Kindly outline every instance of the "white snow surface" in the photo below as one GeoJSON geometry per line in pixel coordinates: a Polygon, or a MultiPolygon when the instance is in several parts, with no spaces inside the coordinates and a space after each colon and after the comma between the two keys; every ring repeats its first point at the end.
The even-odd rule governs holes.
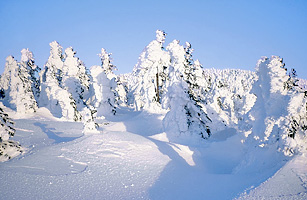
{"type": "Polygon", "coordinates": [[[83,135],[83,126],[82,122],[72,122],[60,121],[52,116],[46,108],[40,108],[37,112],[25,118],[9,113],[14,118],[16,130],[14,140],[19,142],[23,147],[27,148],[27,152],[9,161],[0,164],[1,199],[236,199],[307,199],[307,155],[303,153],[290,158],[270,147],[256,148],[241,141],[245,136],[241,134],[237,134],[235,129],[227,129],[214,135],[210,140],[201,141],[197,144],[187,144],[183,142],[173,143],[163,131],[162,122],[165,113],[159,114],[149,113],[145,111],[133,111],[126,108],[118,109],[117,116],[111,116],[99,120],[99,133],[83,135]]]}

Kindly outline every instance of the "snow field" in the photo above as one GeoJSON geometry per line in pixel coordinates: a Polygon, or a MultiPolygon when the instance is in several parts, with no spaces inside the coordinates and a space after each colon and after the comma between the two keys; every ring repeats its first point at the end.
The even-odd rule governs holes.
{"type": "Polygon", "coordinates": [[[237,197],[241,199],[258,199],[263,197],[282,198],[287,199],[305,197],[307,180],[305,167],[307,162],[306,156],[298,156],[283,167],[287,160],[282,153],[277,153],[271,149],[264,148],[260,151],[246,146],[241,140],[243,136],[234,133],[233,129],[217,134],[213,141],[188,146],[182,143],[171,142],[166,134],[161,131],[161,114],[155,114],[124,109],[118,112],[118,117],[108,117],[99,121],[101,125],[99,134],[82,134],[83,123],[77,122],[56,121],[50,118],[44,118],[39,114],[29,119],[16,119],[16,134],[14,138],[27,148],[27,153],[0,165],[1,170],[0,179],[3,184],[0,188],[1,198],[8,199],[232,199],[237,197]],[[287,190],[280,191],[278,185],[283,185],[287,190]]]}

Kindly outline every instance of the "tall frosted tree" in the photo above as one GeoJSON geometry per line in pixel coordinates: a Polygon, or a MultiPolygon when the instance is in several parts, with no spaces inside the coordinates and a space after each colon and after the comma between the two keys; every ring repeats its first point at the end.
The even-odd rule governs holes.
{"type": "Polygon", "coordinates": [[[16,110],[17,104],[17,88],[19,83],[20,85],[20,81],[18,76],[19,72],[19,66],[17,62],[14,58],[13,56],[8,56],[6,59],[5,67],[4,72],[1,77],[1,85],[4,94],[2,95],[4,99],[3,100],[4,105],[10,107],[15,110],[16,110]],[[10,83],[14,83],[13,87],[10,87],[13,85],[10,83]]]}
{"type": "Polygon", "coordinates": [[[291,98],[288,109],[289,113],[288,119],[289,119],[288,136],[295,139],[296,137],[300,137],[302,139],[307,136],[307,92],[306,90],[298,89],[298,90],[291,98]]]}
{"type": "Polygon", "coordinates": [[[113,62],[112,59],[111,55],[113,54],[107,52],[103,47],[101,50],[101,53],[97,55],[100,57],[101,61],[101,66],[105,73],[108,77],[110,79],[111,79],[115,76],[113,72],[118,69],[117,68],[112,62],[113,62]]]}
{"type": "Polygon", "coordinates": [[[64,60],[63,62],[64,57],[62,54],[62,47],[55,41],[50,43],[50,55],[46,64],[45,69],[41,71],[40,75],[41,81],[41,92],[39,105],[43,107],[47,107],[54,116],[68,120],[77,121],[81,121],[81,115],[77,108],[77,103],[72,94],[67,90],[63,86],[63,72],[64,60]]]}
{"type": "Polygon", "coordinates": [[[92,66],[91,69],[91,75],[93,79],[93,90],[92,105],[97,111],[97,117],[100,117],[105,116],[111,114],[116,114],[115,97],[114,93],[112,90],[112,86],[114,83],[108,78],[106,73],[104,69],[100,66],[92,66]]]}
{"type": "Polygon", "coordinates": [[[289,74],[289,78],[284,87],[292,94],[291,97],[288,108],[288,113],[286,126],[285,130],[286,130],[285,136],[286,135],[294,140],[294,141],[289,142],[290,148],[295,149],[300,151],[304,151],[307,144],[306,138],[307,136],[307,91],[305,87],[301,87],[297,84],[298,80],[296,77],[296,72],[293,68],[289,74]]]}
{"type": "Polygon", "coordinates": [[[202,74],[203,70],[202,66],[198,60],[195,63],[192,56],[194,49],[192,49],[191,45],[188,41],[187,43],[186,41],[184,51],[185,49],[185,55],[184,68],[185,68],[184,72],[184,76],[189,88],[188,93],[190,97],[194,101],[199,105],[200,105],[200,88],[203,77],[202,74]]]}
{"type": "Polygon", "coordinates": [[[61,86],[62,78],[62,72],[64,63],[63,61],[64,57],[62,51],[63,48],[62,47],[58,42],[54,41],[49,44],[50,46],[50,55],[47,62],[45,66],[45,68],[42,74],[43,75],[42,80],[43,78],[43,82],[48,82],[48,83],[57,85],[61,86]]]}
{"type": "Polygon", "coordinates": [[[11,55],[7,59],[5,70],[1,80],[1,84],[3,88],[5,96],[4,101],[5,105],[10,107],[18,112],[23,114],[36,112],[37,108],[37,103],[36,98],[39,94],[38,82],[35,76],[35,72],[37,71],[37,67],[34,63],[33,53],[26,49],[21,50],[21,61],[17,62],[11,55]]]}
{"type": "Polygon", "coordinates": [[[254,84],[253,89],[250,91],[255,94],[257,97],[255,104],[251,110],[248,114],[250,118],[251,130],[252,134],[248,137],[254,139],[258,143],[263,146],[273,143],[278,142],[281,148],[287,140],[284,136],[289,135],[284,131],[284,127],[290,124],[285,120],[288,113],[288,106],[290,102],[292,91],[290,91],[285,87],[285,83],[289,80],[289,76],[287,73],[287,69],[283,63],[283,59],[277,56],[273,56],[270,58],[264,57],[259,60],[257,64],[256,71],[258,79],[254,84]]]}
{"type": "Polygon", "coordinates": [[[18,94],[17,112],[24,113],[28,113],[35,112],[38,108],[36,99],[37,101],[39,94],[39,83],[35,75],[38,70],[38,67],[34,64],[34,60],[32,52],[31,52],[27,49],[22,49],[21,54],[21,61],[19,64],[19,73],[18,75],[20,80],[20,84],[18,84],[18,94]]]}
{"type": "Polygon", "coordinates": [[[72,47],[70,47],[65,50],[65,60],[63,65],[62,74],[63,74],[62,83],[63,87],[69,91],[72,95],[80,109],[82,109],[85,105],[90,85],[90,76],[85,67],[82,61],[79,60],[79,58],[75,57],[76,52],[74,51],[72,47]]]}
{"type": "Polygon", "coordinates": [[[33,53],[27,49],[22,49],[21,52],[21,63],[25,65],[25,64],[27,65],[26,67],[29,74],[29,79],[31,83],[32,90],[36,100],[39,98],[40,88],[40,81],[38,77],[39,73],[39,72],[41,69],[36,65],[35,64],[33,53]]]}
{"type": "Polygon", "coordinates": [[[13,56],[8,56],[6,59],[6,61],[4,71],[2,75],[1,76],[0,81],[0,85],[3,90],[8,90],[9,88],[12,74],[17,73],[18,69],[17,61],[15,60],[13,56]]]}
{"type": "Polygon", "coordinates": [[[103,47],[100,54],[98,54],[101,60],[101,66],[108,79],[110,80],[110,84],[111,90],[114,94],[115,98],[115,102],[116,104],[126,106],[127,100],[127,92],[120,78],[114,74],[114,71],[118,69],[117,68],[113,63],[113,60],[111,56],[112,54],[107,52],[103,47]]]}
{"type": "Polygon", "coordinates": [[[179,44],[179,41],[175,40],[166,47],[169,52],[171,57],[170,74],[170,80],[169,85],[167,89],[168,92],[166,97],[167,101],[166,100],[169,111],[163,120],[164,126],[166,131],[183,134],[184,135],[194,135],[195,133],[199,135],[203,138],[208,138],[211,134],[209,126],[211,120],[205,112],[200,104],[197,99],[194,92],[193,92],[196,81],[195,72],[191,52],[192,54],[192,50],[187,48],[190,48],[190,45],[186,48],[185,48],[179,44]]]}
{"type": "Polygon", "coordinates": [[[134,95],[134,101],[136,109],[151,109],[157,106],[160,107],[161,99],[163,92],[162,88],[166,80],[167,70],[169,63],[170,58],[168,53],[164,49],[163,45],[165,40],[166,33],[160,30],[156,30],[156,39],[149,43],[145,48],[141,54],[137,63],[133,70],[133,75],[136,77],[134,87],[133,85],[132,91],[134,95]]]}

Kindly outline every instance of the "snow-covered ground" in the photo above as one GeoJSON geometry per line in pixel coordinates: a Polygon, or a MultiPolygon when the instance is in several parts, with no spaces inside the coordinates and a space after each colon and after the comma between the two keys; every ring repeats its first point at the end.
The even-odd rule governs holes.
{"type": "Polygon", "coordinates": [[[197,144],[171,143],[166,134],[162,132],[162,121],[164,114],[154,114],[143,111],[133,111],[126,108],[118,109],[118,115],[98,121],[100,134],[92,134],[82,135],[83,124],[79,122],[68,122],[55,120],[46,109],[40,108],[36,114],[26,118],[15,119],[16,134],[13,139],[20,142],[28,150],[24,154],[7,162],[0,163],[0,199],[236,199],[307,199],[307,155],[297,155],[292,158],[287,157],[271,149],[254,148],[246,143],[241,142],[242,136],[231,129],[216,134],[209,139],[197,144]]]}

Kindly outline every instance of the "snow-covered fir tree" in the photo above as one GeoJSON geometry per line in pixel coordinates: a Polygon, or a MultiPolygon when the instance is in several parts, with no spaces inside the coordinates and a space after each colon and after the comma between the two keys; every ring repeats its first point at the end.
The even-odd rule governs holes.
{"type": "Polygon", "coordinates": [[[112,90],[112,86],[114,86],[114,79],[110,80],[107,76],[104,69],[100,66],[92,66],[91,69],[91,75],[93,79],[93,94],[91,102],[92,106],[97,110],[97,117],[101,117],[107,115],[116,113],[115,98],[114,92],[112,90]]]}
{"type": "Polygon", "coordinates": [[[123,84],[121,78],[115,75],[114,72],[118,68],[113,64],[113,60],[111,56],[112,54],[107,52],[103,47],[100,54],[98,54],[101,60],[101,66],[107,77],[110,81],[111,85],[111,90],[114,94],[115,98],[115,103],[118,105],[126,106],[127,104],[127,90],[123,84]]]}
{"type": "Polygon", "coordinates": [[[27,64],[27,66],[29,74],[29,79],[32,84],[32,90],[36,100],[38,100],[40,91],[40,86],[39,73],[41,69],[36,65],[34,60],[33,53],[27,49],[23,49],[21,52],[21,63],[27,64]]]}
{"type": "Polygon", "coordinates": [[[168,91],[166,99],[168,99],[166,104],[168,104],[169,111],[163,120],[164,126],[166,131],[184,134],[185,135],[193,135],[197,134],[204,138],[208,138],[211,133],[209,126],[211,120],[205,112],[203,108],[199,102],[194,89],[197,89],[196,84],[196,77],[191,53],[192,53],[189,42],[186,49],[178,43],[180,42],[175,40],[166,47],[169,52],[171,57],[170,74],[169,76],[170,80],[167,90],[168,91]]]}
{"type": "MultiPolygon", "coordinates": [[[[8,56],[6,59],[5,68],[4,66],[4,71],[1,76],[0,79],[0,87],[5,91],[9,89],[12,73],[12,71],[15,71],[18,67],[17,62],[14,58],[13,56],[8,56]]],[[[4,98],[5,94],[4,93],[2,98],[4,98]]]]}
{"type": "Polygon", "coordinates": [[[251,92],[257,96],[256,102],[248,115],[251,121],[251,133],[249,137],[257,141],[262,146],[278,142],[279,144],[279,148],[282,148],[287,139],[288,135],[284,129],[284,127],[288,124],[286,117],[288,114],[288,107],[292,93],[284,86],[290,77],[287,74],[287,69],[281,58],[277,56],[272,56],[271,58],[263,57],[258,61],[256,69],[258,79],[255,83],[251,92]]]}
{"type": "Polygon", "coordinates": [[[82,114],[82,119],[84,127],[83,128],[83,132],[84,134],[88,134],[99,133],[98,129],[97,131],[98,125],[95,121],[95,117],[94,117],[96,110],[93,108],[84,108],[81,114],[82,114]]]}
{"type": "Polygon", "coordinates": [[[3,90],[3,101],[4,105],[13,109],[16,110],[17,102],[17,83],[18,85],[20,81],[18,76],[19,72],[19,67],[17,62],[14,58],[13,56],[8,56],[6,59],[5,67],[4,72],[1,77],[1,86],[3,90]],[[11,86],[12,82],[14,84],[12,88],[11,86]]]}
{"type": "Polygon", "coordinates": [[[65,60],[63,66],[62,73],[63,75],[62,80],[62,84],[64,88],[68,90],[69,93],[71,93],[76,103],[80,111],[85,105],[85,103],[88,97],[88,92],[90,85],[90,77],[82,61],[79,60],[79,58],[75,57],[76,52],[74,51],[72,47],[70,47],[65,50],[65,60]]]}
{"type": "Polygon", "coordinates": [[[100,57],[101,61],[101,65],[103,69],[107,75],[109,79],[110,79],[114,78],[115,74],[114,76],[114,71],[118,69],[117,68],[112,62],[111,54],[112,56],[112,54],[107,52],[103,47],[101,50],[101,53],[97,55],[100,57]]]}
{"type": "Polygon", "coordinates": [[[19,144],[20,143],[10,140],[10,138],[14,136],[15,132],[15,130],[13,126],[14,122],[9,118],[8,114],[4,112],[3,107],[4,107],[2,103],[0,103],[0,151],[0,162],[6,161],[21,154],[24,150],[23,149],[19,144]]]}
{"type": "Polygon", "coordinates": [[[4,112],[2,103],[1,102],[0,113],[0,141],[4,141],[9,140],[10,137],[14,136],[15,132],[15,129],[13,128],[14,122],[9,118],[8,114],[4,112]]]}
{"type": "Polygon", "coordinates": [[[62,50],[63,49],[61,45],[58,42],[54,41],[49,44],[50,46],[50,55],[47,62],[45,66],[45,69],[42,74],[43,76],[42,80],[44,81],[42,82],[46,82],[54,84],[61,86],[62,80],[62,76],[63,76],[62,72],[64,63],[63,60],[64,58],[62,50]]]}
{"type": "Polygon", "coordinates": [[[289,113],[289,117],[290,125],[288,128],[288,132],[289,132],[288,136],[295,139],[295,137],[300,137],[302,138],[307,136],[307,91],[305,90],[298,90],[291,98],[291,102],[290,100],[288,109],[289,113]]]}
{"type": "Polygon", "coordinates": [[[289,147],[295,150],[304,152],[307,150],[306,145],[307,147],[307,91],[305,87],[299,86],[298,81],[299,81],[296,77],[296,72],[293,68],[289,74],[289,78],[284,87],[289,90],[292,94],[288,107],[288,115],[286,118],[286,124],[284,128],[285,133],[284,138],[286,135],[294,140],[291,141],[288,140],[289,147]]]}
{"type": "Polygon", "coordinates": [[[22,114],[31,113],[35,112],[37,109],[37,102],[36,100],[39,94],[39,83],[35,77],[35,73],[38,69],[34,62],[33,54],[27,49],[23,49],[21,52],[21,60],[22,61],[18,62],[11,56],[8,57],[7,60],[4,73],[1,79],[1,84],[3,91],[4,95],[3,96],[4,104],[22,114]]]}
{"type": "MultiPolygon", "coordinates": [[[[34,60],[32,52],[31,52],[27,49],[22,49],[21,54],[21,61],[19,64],[19,74],[18,74],[20,81],[21,79],[20,84],[18,84],[18,94],[17,100],[18,98],[17,107],[17,112],[22,113],[30,113],[35,112],[38,108],[37,104],[37,100],[39,96],[39,83],[36,77],[38,71],[38,67],[34,64],[34,60]]],[[[11,83],[11,88],[13,84],[14,83],[11,83]]]]}
{"type": "Polygon", "coordinates": [[[116,89],[116,103],[121,106],[127,106],[128,104],[128,87],[127,82],[123,76],[117,76],[117,81],[116,79],[117,84],[116,89]]]}
{"type": "Polygon", "coordinates": [[[62,47],[55,41],[50,43],[50,55],[46,64],[45,69],[41,71],[40,75],[41,81],[41,92],[39,106],[48,108],[53,115],[57,117],[69,120],[76,121],[81,121],[81,116],[77,108],[77,104],[71,93],[63,87],[62,81],[63,77],[63,68],[64,64],[63,60],[64,56],[62,54],[62,47]]]}
{"type": "Polygon", "coordinates": [[[153,110],[153,108],[160,107],[162,92],[163,94],[164,82],[166,79],[166,71],[169,65],[170,58],[168,53],[164,50],[163,45],[165,39],[166,33],[160,30],[156,30],[156,39],[154,40],[147,46],[145,48],[141,54],[137,63],[133,70],[133,76],[136,76],[135,81],[132,91],[134,95],[134,100],[135,108],[138,110],[142,109],[153,110]]]}

